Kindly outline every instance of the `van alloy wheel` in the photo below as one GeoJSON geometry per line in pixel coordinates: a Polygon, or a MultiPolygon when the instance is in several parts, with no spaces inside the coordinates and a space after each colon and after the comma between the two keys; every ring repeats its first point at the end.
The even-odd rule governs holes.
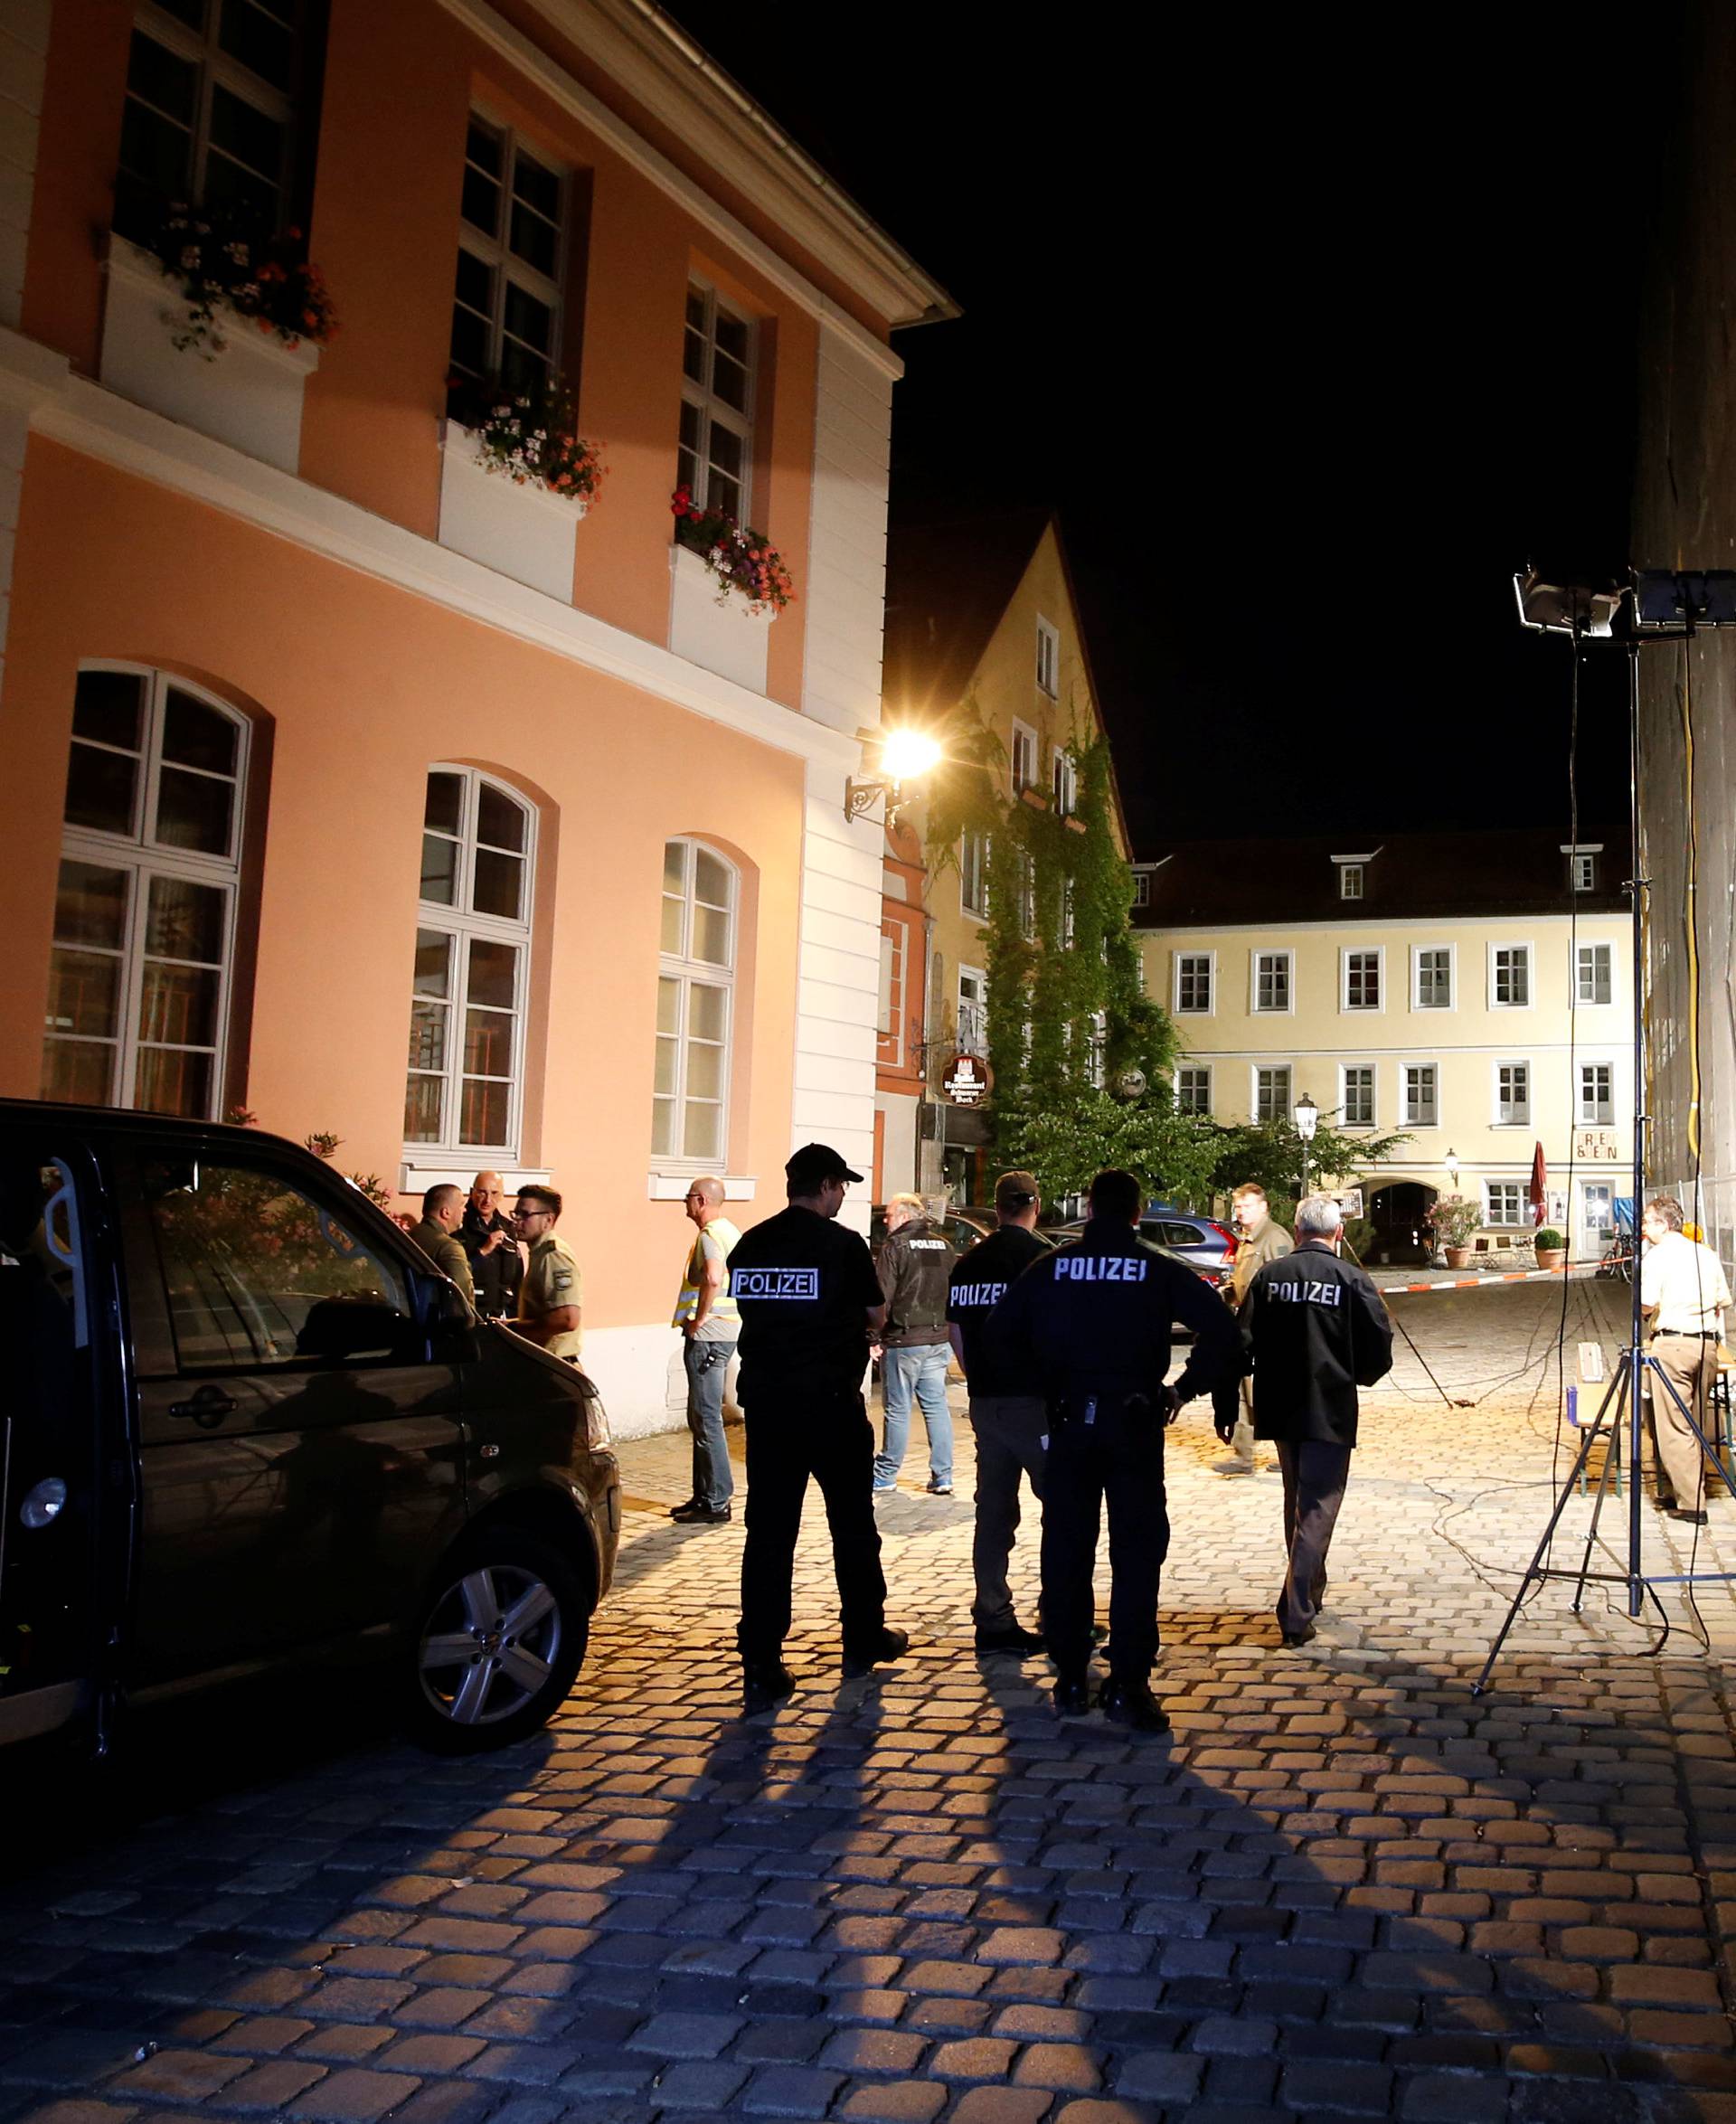
{"type": "Polygon", "coordinates": [[[411,1723],[426,1744],[443,1751],[462,1752],[509,1743],[545,1723],[564,1700],[584,1656],[590,1607],[572,1565],[557,1549],[514,1527],[482,1531],[456,1551],[435,1583],[413,1650],[408,1711],[411,1723]]]}
{"type": "Polygon", "coordinates": [[[458,1725],[495,1723],[524,1707],[546,1685],[560,1652],[561,1621],[554,1592],[531,1572],[518,1567],[481,1565],[467,1573],[451,1590],[421,1640],[420,1664],[423,1687],[432,1702],[458,1725]]]}

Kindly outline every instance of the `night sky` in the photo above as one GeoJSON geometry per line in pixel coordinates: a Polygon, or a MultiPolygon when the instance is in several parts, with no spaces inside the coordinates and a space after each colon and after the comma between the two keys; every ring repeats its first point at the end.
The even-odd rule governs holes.
{"type": "MultiPolygon", "coordinates": [[[[1100,10],[1050,17],[1040,39],[1012,13],[944,0],[852,12],[849,48],[817,40],[822,13],[788,0],[728,11],[684,0],[668,10],[957,297],[965,318],[899,335],[909,373],[895,395],[893,508],[1047,503],[1061,514],[1137,845],[1252,832],[1536,824],[1567,832],[1568,650],[1517,628],[1509,578],[1529,555],[1555,575],[1618,569],[1626,552],[1639,265],[1670,57],[1658,9],[1646,48],[1596,9],[1435,11],[1431,42],[1391,11],[1100,10]]],[[[1581,817],[1606,820],[1622,808],[1620,657],[1589,673],[1579,757],[1581,817]]]]}

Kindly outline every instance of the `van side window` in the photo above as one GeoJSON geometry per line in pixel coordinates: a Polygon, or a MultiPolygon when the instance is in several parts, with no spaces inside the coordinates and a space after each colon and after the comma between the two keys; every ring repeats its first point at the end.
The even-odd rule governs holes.
{"type": "Polygon", "coordinates": [[[380,1260],[349,1221],[277,1174],[247,1166],[181,1158],[143,1163],[144,1192],[165,1279],[178,1366],[183,1373],[401,1356],[412,1310],[404,1275],[395,1263],[380,1260]]]}

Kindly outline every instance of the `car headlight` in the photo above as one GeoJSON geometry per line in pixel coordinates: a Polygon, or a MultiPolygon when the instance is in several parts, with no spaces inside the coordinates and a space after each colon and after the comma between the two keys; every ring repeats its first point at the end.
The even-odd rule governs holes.
{"type": "Polygon", "coordinates": [[[607,1414],[599,1394],[593,1392],[588,1398],[586,1403],[587,1443],[592,1449],[607,1449],[612,1444],[612,1436],[607,1414]]]}

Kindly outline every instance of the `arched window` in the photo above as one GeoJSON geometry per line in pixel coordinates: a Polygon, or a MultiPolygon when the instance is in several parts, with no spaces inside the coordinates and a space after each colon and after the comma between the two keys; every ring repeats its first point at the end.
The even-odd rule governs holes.
{"type": "Polygon", "coordinates": [[[108,664],[82,668],[77,678],[46,1015],[42,1096],[52,1100],[135,1107],[212,1119],[222,1100],[248,726],[234,712],[166,673],[108,664]]]}
{"type": "Polygon", "coordinates": [[[404,1130],[407,1144],[457,1151],[488,1150],[516,1156],[522,1102],[524,1020],[530,933],[534,810],[505,786],[473,769],[441,766],[429,770],[426,788],[420,907],[414,968],[404,1130]]]}
{"type": "Polygon", "coordinates": [[[730,1073],[738,895],[737,872],[721,855],[698,842],[677,838],[665,845],[653,1131],[653,1156],[681,1158],[685,1164],[722,1166],[727,1156],[727,1093],[730,1073]]]}

